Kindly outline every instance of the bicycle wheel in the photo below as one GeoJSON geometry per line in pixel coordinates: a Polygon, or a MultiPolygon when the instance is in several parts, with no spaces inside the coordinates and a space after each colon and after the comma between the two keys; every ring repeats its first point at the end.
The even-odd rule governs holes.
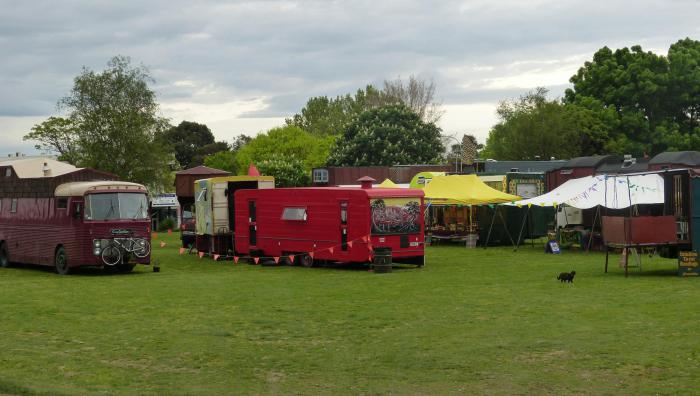
{"type": "Polygon", "coordinates": [[[151,246],[147,239],[141,239],[139,240],[135,240],[133,244],[133,249],[132,251],[136,257],[141,258],[145,258],[150,254],[151,250],[151,246]]]}
{"type": "Polygon", "coordinates": [[[116,265],[121,261],[122,257],[120,249],[114,245],[109,245],[103,249],[101,255],[103,263],[108,266],[112,266],[116,265]]]}

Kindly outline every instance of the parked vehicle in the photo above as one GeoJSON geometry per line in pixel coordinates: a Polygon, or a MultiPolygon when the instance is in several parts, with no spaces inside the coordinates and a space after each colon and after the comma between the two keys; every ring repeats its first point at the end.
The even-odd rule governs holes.
{"type": "Polygon", "coordinates": [[[221,170],[204,166],[198,166],[175,173],[175,188],[178,201],[180,205],[180,226],[182,247],[187,248],[191,248],[195,246],[196,240],[194,184],[196,180],[225,176],[229,176],[228,172],[221,170]]]}
{"type": "Polygon", "coordinates": [[[237,254],[270,257],[281,257],[287,261],[294,255],[294,262],[311,267],[317,260],[364,263],[369,262],[375,254],[390,254],[394,261],[424,265],[424,238],[423,191],[416,189],[372,189],[371,182],[363,184],[363,188],[293,188],[258,190],[240,190],[235,193],[235,249],[237,254]]]}
{"type": "Polygon", "coordinates": [[[89,169],[79,169],[57,161],[42,159],[38,162],[33,159],[1,162],[0,168],[0,267],[5,267],[15,262],[53,266],[59,274],[67,274],[76,267],[87,266],[113,267],[125,272],[132,270],[135,264],[150,264],[150,220],[148,212],[147,188],[139,184],[109,180],[114,179],[114,175],[89,169]],[[124,248],[128,242],[130,249],[124,248]]]}
{"type": "Polygon", "coordinates": [[[274,178],[270,176],[226,176],[197,180],[194,184],[194,193],[196,213],[196,247],[199,252],[204,252],[223,255],[233,253],[233,233],[236,221],[234,199],[234,193],[239,190],[246,189],[274,189],[274,178]]]}

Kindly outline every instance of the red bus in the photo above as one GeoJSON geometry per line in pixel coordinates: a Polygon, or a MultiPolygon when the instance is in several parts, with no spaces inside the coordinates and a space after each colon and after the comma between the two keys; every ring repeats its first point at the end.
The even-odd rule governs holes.
{"type": "Polygon", "coordinates": [[[150,222],[148,207],[147,189],[139,184],[116,181],[114,175],[85,168],[81,169],[56,161],[42,158],[38,159],[22,159],[0,162],[0,267],[6,267],[14,263],[22,263],[54,266],[58,274],[69,274],[73,268],[84,266],[112,267],[122,272],[131,271],[136,264],[150,264],[150,222]]]}
{"type": "Polygon", "coordinates": [[[338,187],[241,190],[235,192],[235,249],[238,254],[269,257],[281,257],[289,264],[287,257],[293,254],[295,262],[307,266],[313,266],[315,260],[355,263],[367,263],[381,250],[383,255],[389,252],[393,261],[416,264],[420,266],[424,265],[424,240],[423,191],[416,189],[391,189],[371,188],[371,183],[363,183],[363,188],[344,188],[338,187]]]}

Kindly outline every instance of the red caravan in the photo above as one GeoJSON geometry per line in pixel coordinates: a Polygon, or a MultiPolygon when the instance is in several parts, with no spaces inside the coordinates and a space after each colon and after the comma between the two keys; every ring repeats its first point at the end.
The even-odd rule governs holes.
{"type": "Polygon", "coordinates": [[[371,188],[371,180],[364,179],[362,188],[296,188],[257,190],[240,190],[235,193],[236,218],[235,243],[237,254],[270,257],[286,257],[294,254],[296,262],[309,266],[316,260],[365,263],[372,260],[373,249],[390,248],[393,261],[423,265],[424,261],[424,240],[423,191],[415,189],[391,189],[371,188]]]}
{"type": "Polygon", "coordinates": [[[146,188],[139,184],[115,181],[115,175],[86,168],[80,169],[58,161],[44,158],[19,158],[0,162],[0,266],[6,266],[14,262],[54,266],[59,274],[67,274],[74,268],[82,266],[104,266],[108,257],[111,265],[123,271],[130,271],[136,263],[150,264],[150,223],[146,188]],[[129,254],[134,252],[137,246],[139,255],[129,254]],[[115,253],[111,255],[104,255],[105,251],[115,253]]]}

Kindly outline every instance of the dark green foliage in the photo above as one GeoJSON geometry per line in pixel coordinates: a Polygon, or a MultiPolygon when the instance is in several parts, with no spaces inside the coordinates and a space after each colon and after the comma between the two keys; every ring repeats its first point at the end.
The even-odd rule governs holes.
{"type": "Polygon", "coordinates": [[[426,164],[439,162],[444,149],[440,137],[441,129],[434,124],[423,122],[417,114],[405,106],[401,105],[392,105],[369,110],[363,113],[346,128],[342,136],[338,139],[329,159],[329,165],[338,166],[361,166],[411,164],[426,164]]]}
{"type": "Polygon", "coordinates": [[[208,145],[215,143],[215,137],[206,125],[188,121],[182,121],[180,124],[169,129],[165,133],[165,138],[175,151],[175,157],[183,170],[202,164],[202,156],[199,150],[208,145]]]}
{"type": "Polygon", "coordinates": [[[574,86],[566,91],[566,104],[584,105],[594,100],[599,104],[598,109],[607,113],[600,116],[611,126],[610,141],[605,145],[608,152],[652,155],[667,150],[700,150],[700,42],[686,38],[675,43],[670,48],[667,57],[644,51],[639,45],[613,51],[605,47],[596,52],[592,61],[586,63],[570,80],[574,86]]]}
{"type": "Polygon", "coordinates": [[[159,232],[163,232],[169,230],[173,230],[175,226],[175,222],[173,218],[167,217],[166,216],[158,225],[158,230],[159,232]]]}
{"type": "Polygon", "coordinates": [[[213,142],[197,149],[193,157],[189,167],[198,166],[204,164],[207,157],[216,154],[220,152],[226,152],[230,150],[229,144],[224,142],[213,142]]]}

